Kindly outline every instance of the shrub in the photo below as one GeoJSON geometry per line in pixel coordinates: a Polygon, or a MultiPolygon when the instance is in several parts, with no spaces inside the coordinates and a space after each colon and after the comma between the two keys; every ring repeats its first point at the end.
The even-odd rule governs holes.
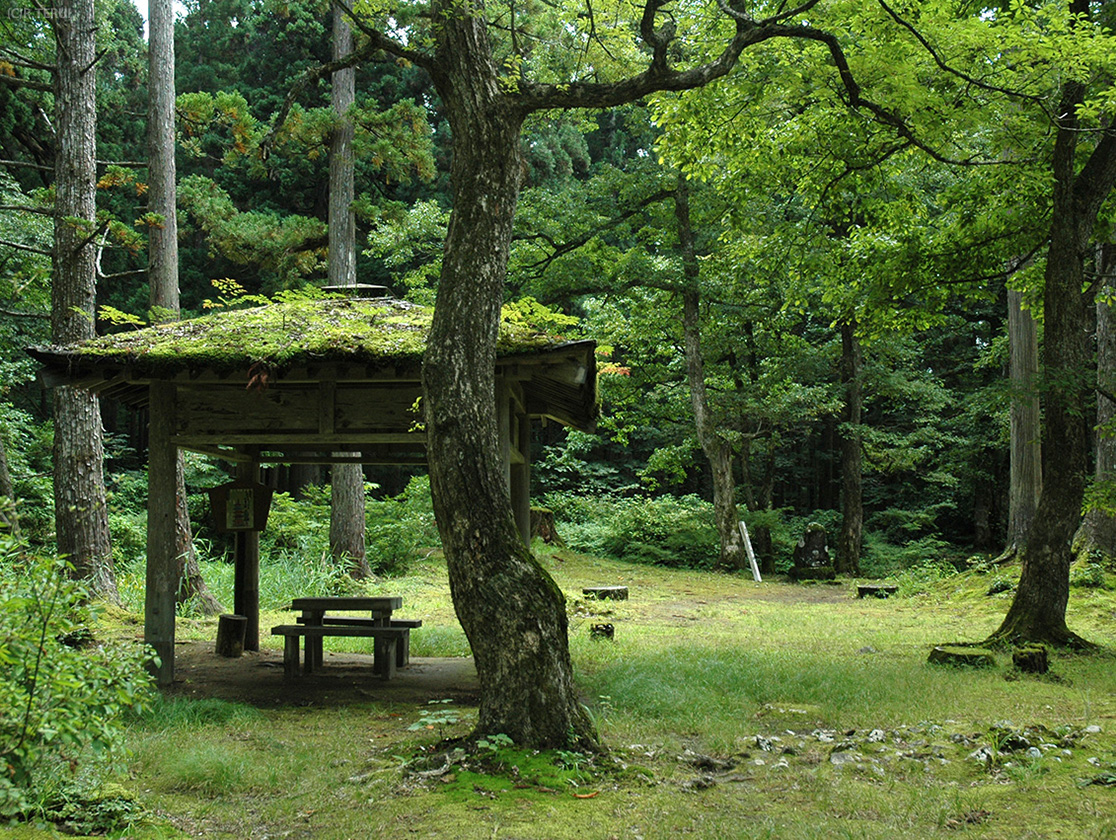
{"type": "Polygon", "coordinates": [[[1086,562],[1075,566],[1071,571],[1069,581],[1071,587],[1106,589],[1106,575],[1103,565],[1093,562],[1086,562]]]}
{"type": "Polygon", "coordinates": [[[671,567],[712,568],[719,558],[719,539],[714,524],[712,505],[694,496],[632,497],[628,498],[582,497],[556,493],[547,495],[545,503],[563,523],[560,532],[572,548],[621,560],[671,567]]]}
{"type": "Polygon", "coordinates": [[[30,556],[12,539],[0,536],[0,679],[0,816],[12,818],[46,816],[61,805],[86,800],[119,768],[123,757],[124,711],[145,708],[153,694],[144,666],[151,654],[140,646],[74,645],[75,640],[89,639],[91,610],[83,587],[69,578],[67,565],[62,560],[30,556]]]}

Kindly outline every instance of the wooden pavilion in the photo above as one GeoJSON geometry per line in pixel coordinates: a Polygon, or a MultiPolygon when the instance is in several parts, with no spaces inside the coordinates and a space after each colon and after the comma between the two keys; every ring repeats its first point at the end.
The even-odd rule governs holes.
{"type": "MultiPolygon", "coordinates": [[[[425,464],[425,435],[421,421],[421,363],[432,310],[392,298],[297,298],[256,308],[233,310],[103,337],[68,346],[35,348],[29,352],[43,364],[46,384],[86,388],[149,412],[149,480],[145,639],[160,658],[156,677],[162,685],[174,680],[175,598],[179,582],[175,555],[176,459],[179,448],[203,453],[236,465],[237,487],[257,487],[260,465],[306,463],[425,464]]],[[[497,345],[496,402],[504,470],[518,526],[525,540],[530,538],[530,420],[548,419],[582,430],[592,430],[598,414],[594,341],[565,341],[516,323],[503,323],[497,345]]],[[[259,649],[258,530],[238,530],[235,610],[248,618],[245,648],[259,649]]]]}

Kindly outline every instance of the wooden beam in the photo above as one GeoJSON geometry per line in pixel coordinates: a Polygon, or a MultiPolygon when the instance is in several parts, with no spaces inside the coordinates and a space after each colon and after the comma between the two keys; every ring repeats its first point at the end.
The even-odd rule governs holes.
{"type": "Polygon", "coordinates": [[[170,436],[175,422],[175,385],[161,381],[150,386],[147,548],[144,641],[154,649],[159,663],[153,667],[158,685],[170,685],[174,678],[175,634],[175,609],[179,578],[175,554],[176,479],[177,451],[170,436]]]}
{"type": "Polygon", "coordinates": [[[200,447],[258,445],[264,448],[279,448],[286,445],[320,447],[324,449],[339,447],[358,448],[362,445],[377,444],[397,444],[424,445],[426,437],[425,432],[405,432],[393,433],[349,432],[324,435],[309,432],[302,434],[287,432],[274,433],[205,433],[176,434],[173,438],[174,443],[180,447],[192,449],[200,447]]]}

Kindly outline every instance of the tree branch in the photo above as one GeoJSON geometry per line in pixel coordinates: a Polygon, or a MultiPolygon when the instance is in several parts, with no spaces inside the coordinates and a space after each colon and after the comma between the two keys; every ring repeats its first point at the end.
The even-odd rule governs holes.
{"type": "Polygon", "coordinates": [[[913,25],[903,18],[883,0],[876,0],[888,15],[898,24],[912,35],[927,52],[942,71],[958,78],[982,90],[1002,94],[1013,98],[1020,99],[1042,105],[1042,97],[1034,94],[1027,94],[1017,91],[985,83],[947,64],[932,45],[913,25]]]}
{"type": "Polygon", "coordinates": [[[37,248],[10,241],[0,240],[0,246],[4,246],[20,250],[47,256],[51,256],[51,251],[37,248]]]}
{"type": "Polygon", "coordinates": [[[19,87],[46,92],[52,92],[53,86],[47,83],[20,77],[0,74],[0,82],[12,87],[19,87]]]}
{"type": "Polygon", "coordinates": [[[542,240],[552,247],[552,252],[540,260],[524,266],[524,270],[531,271],[540,276],[560,257],[574,251],[583,246],[596,236],[619,225],[650,205],[670,197],[674,191],[661,190],[641,200],[641,201],[621,214],[613,217],[607,222],[593,228],[576,238],[560,243],[555,242],[553,238],[545,234],[515,235],[512,239],[519,241],[542,240]]]}

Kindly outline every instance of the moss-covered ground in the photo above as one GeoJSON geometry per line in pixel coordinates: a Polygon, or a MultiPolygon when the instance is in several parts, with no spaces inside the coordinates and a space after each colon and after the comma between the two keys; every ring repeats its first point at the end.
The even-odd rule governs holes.
{"type": "MultiPolygon", "coordinates": [[[[801,585],[777,581],[755,583],[749,577],[632,566],[539,547],[541,559],[569,597],[571,646],[584,698],[610,751],[611,763],[573,753],[536,754],[493,739],[466,752],[448,753],[438,742],[468,733],[476,710],[456,703],[413,705],[369,701],[342,707],[258,709],[235,704],[179,700],[131,730],[131,789],[149,815],[128,834],[140,838],[472,838],[610,840],[614,838],[1084,838],[1116,838],[1116,594],[1102,587],[1073,588],[1068,621],[1074,630],[1104,647],[1088,656],[1052,651],[1050,674],[1020,675],[1003,652],[992,668],[964,669],[926,663],[935,644],[981,640],[997,627],[1012,596],[986,594],[1010,569],[970,572],[903,587],[907,597],[856,599],[854,581],[801,585]],[[580,597],[582,586],[626,584],[630,600],[600,603],[580,597]],[[608,622],[616,629],[612,641],[591,638],[590,625],[608,622]]],[[[414,656],[445,655],[462,647],[440,561],[432,555],[406,577],[379,584],[420,607],[425,625],[413,640],[414,656]]],[[[180,620],[180,635],[213,638],[211,620],[180,620]]],[[[9,829],[12,837],[47,837],[44,829],[9,829]]]]}

